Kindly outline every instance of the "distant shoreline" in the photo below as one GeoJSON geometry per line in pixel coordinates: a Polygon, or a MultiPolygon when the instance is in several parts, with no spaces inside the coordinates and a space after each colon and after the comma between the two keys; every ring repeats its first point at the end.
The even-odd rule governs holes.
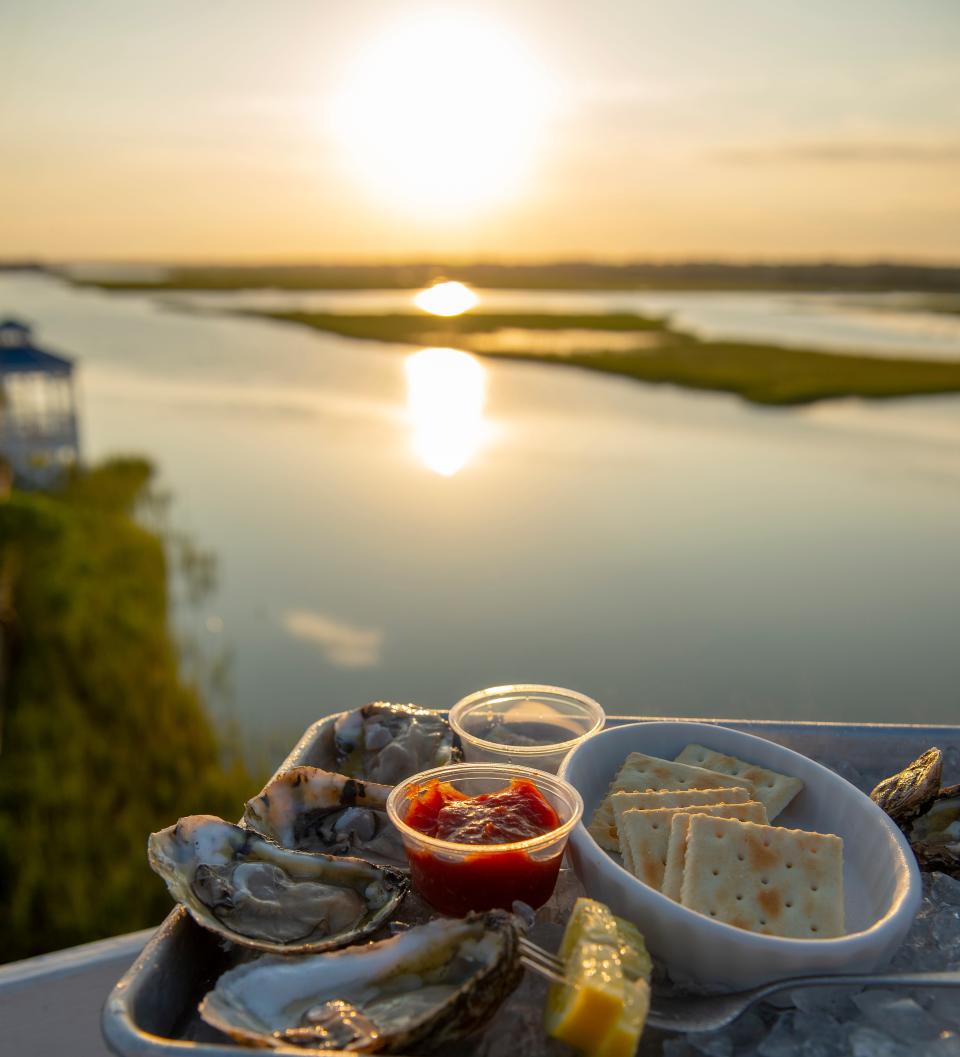
{"type": "Polygon", "coordinates": [[[404,264],[312,265],[125,265],[55,266],[21,264],[20,268],[45,271],[79,285],[112,290],[149,291],[328,290],[419,289],[441,279],[455,279],[486,289],[581,291],[661,290],[868,293],[904,292],[960,295],[960,267],[891,262],[859,263],[765,263],[739,264],[709,261],[670,263],[629,263],[563,262],[532,264],[464,263],[437,261],[404,264]]]}
{"type": "MultiPolygon", "coordinates": [[[[960,393],[960,362],[835,353],[734,339],[706,340],[674,328],[668,319],[628,312],[521,312],[471,313],[446,319],[414,311],[360,314],[240,309],[233,313],[299,325],[347,338],[407,346],[452,346],[486,357],[561,366],[612,374],[646,383],[733,394],[752,404],[773,407],[799,406],[825,400],[855,398],[874,400],[960,393]]],[[[960,313],[960,269],[898,265],[803,265],[765,266],[713,265],[555,265],[541,266],[482,265],[437,271],[433,278],[456,276],[488,289],[645,290],[643,285],[615,287],[609,280],[611,268],[638,282],[641,269],[655,269],[661,277],[649,289],[670,289],[663,277],[665,270],[705,284],[713,269],[741,278],[744,290],[773,291],[756,283],[758,272],[798,284],[804,277],[821,292],[847,293],[903,292],[912,282],[908,308],[960,313]],[[598,286],[572,285],[587,273],[593,276],[598,286]],[[534,271],[545,281],[543,287],[534,286],[534,271]],[[927,277],[927,289],[915,278],[919,272],[927,277]],[[881,280],[892,283],[897,290],[884,290],[881,280]],[[565,288],[558,284],[564,274],[571,284],[565,288]]],[[[77,278],[50,269],[45,271],[77,286],[143,294],[190,290],[227,293],[250,289],[311,290],[419,289],[429,284],[428,264],[408,268],[385,266],[175,269],[139,279],[77,278]]],[[[738,289],[732,286],[675,285],[671,289],[738,289]]],[[[805,292],[805,286],[777,286],[780,292],[805,292]]]]}

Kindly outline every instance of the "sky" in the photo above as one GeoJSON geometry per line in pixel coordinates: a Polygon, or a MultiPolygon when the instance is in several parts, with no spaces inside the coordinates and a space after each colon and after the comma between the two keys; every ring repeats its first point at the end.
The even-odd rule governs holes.
{"type": "Polygon", "coordinates": [[[960,261],[960,6],[957,0],[562,0],[447,0],[441,5],[410,0],[166,0],[161,4],[122,0],[4,0],[0,7],[0,143],[0,258],[33,257],[56,260],[331,261],[415,259],[876,259],[960,261]]]}

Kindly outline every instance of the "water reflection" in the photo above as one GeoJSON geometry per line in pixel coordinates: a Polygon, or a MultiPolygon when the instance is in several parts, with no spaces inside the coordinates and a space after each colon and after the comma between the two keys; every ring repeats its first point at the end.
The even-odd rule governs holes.
{"type": "Polygon", "coordinates": [[[380,664],[383,639],[383,631],[378,628],[360,628],[325,613],[307,609],[292,609],[282,615],[282,624],[291,636],[314,645],[322,652],[328,663],[340,668],[357,669],[376,667],[380,664]]]}
{"type": "Polygon", "coordinates": [[[487,425],[483,416],[486,394],[486,371],[474,357],[464,352],[449,348],[425,348],[407,358],[405,365],[408,395],[408,413],[413,428],[412,445],[415,454],[426,467],[443,476],[451,476],[464,467],[477,452],[487,433],[487,425]]]}
{"type": "Polygon", "coordinates": [[[478,296],[466,285],[457,281],[439,282],[419,292],[413,299],[415,305],[430,314],[447,317],[459,315],[476,306],[479,301],[478,296]]]}

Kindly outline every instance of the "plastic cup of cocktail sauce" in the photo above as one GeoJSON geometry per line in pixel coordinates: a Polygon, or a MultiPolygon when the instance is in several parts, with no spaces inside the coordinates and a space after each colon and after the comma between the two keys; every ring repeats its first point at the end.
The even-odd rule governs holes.
{"type": "Polygon", "coordinates": [[[511,684],[481,690],[461,699],[449,712],[449,722],[461,741],[466,762],[513,763],[556,773],[566,755],[586,738],[602,729],[605,721],[605,713],[599,703],[579,692],[549,685],[531,684],[511,684]]]}
{"type": "Polygon", "coordinates": [[[387,799],[387,813],[401,834],[415,888],[425,900],[442,913],[454,916],[497,908],[510,910],[515,899],[537,908],[548,900],[554,889],[569,835],[582,816],[583,804],[580,795],[569,783],[543,771],[513,765],[466,763],[449,765],[416,774],[395,786],[387,799]],[[456,843],[432,837],[406,824],[405,818],[413,804],[413,791],[435,779],[451,785],[468,798],[505,789],[513,779],[528,779],[555,811],[560,824],[549,832],[520,841],[500,844],[472,844],[456,843]]]}

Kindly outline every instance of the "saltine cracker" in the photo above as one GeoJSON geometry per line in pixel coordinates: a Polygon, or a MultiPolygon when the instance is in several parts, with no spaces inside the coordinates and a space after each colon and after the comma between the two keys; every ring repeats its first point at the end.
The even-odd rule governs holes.
{"type": "Polygon", "coordinates": [[[620,841],[620,822],[624,811],[631,809],[648,810],[664,808],[680,808],[685,809],[720,803],[744,803],[752,798],[745,788],[724,788],[709,790],[679,790],[636,792],[618,791],[610,795],[610,800],[613,810],[618,846],[625,866],[631,873],[635,872],[629,846],[620,841]]]}
{"type": "Polygon", "coordinates": [[[802,781],[762,767],[756,766],[732,756],[726,755],[697,744],[689,744],[676,758],[677,762],[704,768],[750,782],[753,786],[755,798],[764,803],[767,809],[768,818],[772,821],[804,787],[802,781]]]}
{"type": "MultiPolygon", "coordinates": [[[[620,841],[625,863],[633,874],[645,883],[659,890],[662,883],[667,854],[671,823],[673,816],[686,810],[682,808],[664,808],[649,810],[629,809],[623,812],[621,819],[620,841]]],[[[710,816],[751,820],[759,822],[767,821],[763,805],[756,800],[737,804],[721,803],[701,806],[696,810],[710,816]]]]}
{"type": "Polygon", "coordinates": [[[634,752],[629,754],[608,790],[608,794],[597,808],[587,828],[599,845],[609,851],[619,851],[619,843],[610,795],[618,791],[642,792],[646,791],[745,788],[753,795],[752,784],[747,780],[733,779],[729,776],[694,766],[634,752]]]}
{"type": "Polygon", "coordinates": [[[844,929],[843,888],[843,840],[837,836],[756,824],[750,822],[693,813],[689,820],[680,904],[737,927],[780,937],[815,939],[842,936],[844,929]]]}

